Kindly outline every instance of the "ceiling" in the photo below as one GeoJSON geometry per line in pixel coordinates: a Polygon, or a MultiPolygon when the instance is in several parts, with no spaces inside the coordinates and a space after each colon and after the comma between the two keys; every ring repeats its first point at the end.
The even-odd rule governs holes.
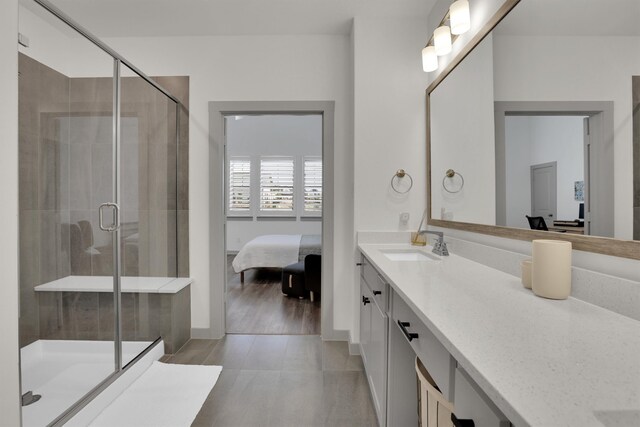
{"type": "Polygon", "coordinates": [[[503,35],[538,35],[561,36],[640,36],[640,0],[522,0],[496,29],[495,33],[503,35]]]}
{"type": "Polygon", "coordinates": [[[425,18],[436,0],[49,0],[55,5],[94,34],[104,37],[167,36],[246,35],[317,34],[350,34],[352,21],[353,16],[378,17],[420,17],[425,18]]]}

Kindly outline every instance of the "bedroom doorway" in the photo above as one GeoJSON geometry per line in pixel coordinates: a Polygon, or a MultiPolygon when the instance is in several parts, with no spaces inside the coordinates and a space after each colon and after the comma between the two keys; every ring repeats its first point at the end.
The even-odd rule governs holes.
{"type": "Polygon", "coordinates": [[[192,327],[192,338],[217,339],[224,337],[227,332],[227,273],[226,234],[227,221],[225,200],[226,172],[226,154],[225,117],[234,116],[274,114],[301,115],[322,115],[322,227],[321,286],[320,329],[322,340],[347,340],[345,331],[336,329],[334,323],[334,223],[335,209],[334,190],[335,186],[334,173],[334,127],[335,101],[210,101],[209,106],[209,217],[209,269],[210,285],[208,295],[201,295],[209,300],[209,312],[208,327],[192,327]]]}
{"type": "Polygon", "coordinates": [[[225,283],[226,333],[237,334],[318,335],[321,331],[321,287],[323,200],[323,115],[316,113],[288,113],[254,112],[242,114],[224,114],[225,164],[224,181],[226,278],[225,283]]]}

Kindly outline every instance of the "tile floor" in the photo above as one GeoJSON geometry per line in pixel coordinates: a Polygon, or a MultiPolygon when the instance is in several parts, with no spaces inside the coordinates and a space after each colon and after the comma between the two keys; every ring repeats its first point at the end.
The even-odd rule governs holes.
{"type": "Polygon", "coordinates": [[[360,356],[350,356],[345,342],[323,342],[319,336],[271,335],[228,335],[220,340],[191,340],[177,353],[162,360],[169,363],[223,365],[222,373],[195,420],[192,426],[336,426],[376,426],[377,422],[360,356]]]}

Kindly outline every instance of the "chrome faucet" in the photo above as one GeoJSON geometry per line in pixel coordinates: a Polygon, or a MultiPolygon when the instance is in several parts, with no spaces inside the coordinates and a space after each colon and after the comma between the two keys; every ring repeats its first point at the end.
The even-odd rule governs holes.
{"type": "Polygon", "coordinates": [[[431,234],[438,236],[438,240],[434,243],[432,252],[438,255],[443,256],[448,256],[449,254],[447,246],[444,240],[444,232],[426,230],[422,230],[418,231],[418,235],[431,234]]]}
{"type": "Polygon", "coordinates": [[[422,217],[421,221],[415,234],[415,238],[416,239],[412,238],[412,244],[418,244],[425,245],[425,242],[419,243],[418,240],[418,236],[426,234],[433,234],[439,237],[436,242],[433,246],[432,252],[438,255],[443,256],[449,256],[448,248],[444,240],[444,232],[425,230],[421,230],[424,223],[427,215],[427,211],[425,210],[422,217]]]}

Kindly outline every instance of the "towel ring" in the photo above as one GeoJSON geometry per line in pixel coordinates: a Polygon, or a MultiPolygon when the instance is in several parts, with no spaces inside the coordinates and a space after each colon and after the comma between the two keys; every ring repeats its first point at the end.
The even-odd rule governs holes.
{"type": "Polygon", "coordinates": [[[460,192],[464,186],[464,179],[462,175],[452,169],[448,169],[445,174],[443,178],[442,185],[446,192],[454,194],[460,192]],[[460,181],[459,188],[455,189],[450,188],[452,187],[447,187],[446,181],[447,182],[448,177],[451,181],[457,175],[460,179],[460,181]]]}
{"type": "Polygon", "coordinates": [[[413,185],[413,180],[410,174],[406,173],[404,169],[400,169],[391,177],[391,186],[394,191],[400,194],[404,194],[408,193],[411,189],[413,185]],[[406,190],[402,191],[398,189],[398,185],[404,176],[409,178],[409,186],[406,190]]]}

